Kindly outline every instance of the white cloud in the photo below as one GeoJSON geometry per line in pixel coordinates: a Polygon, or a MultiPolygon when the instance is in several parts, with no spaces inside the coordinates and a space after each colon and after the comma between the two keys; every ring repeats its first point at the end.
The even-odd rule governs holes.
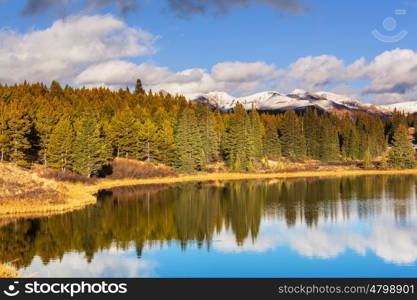
{"type": "Polygon", "coordinates": [[[130,62],[118,60],[113,60],[90,66],[75,78],[75,83],[88,86],[101,85],[120,87],[132,84],[139,77],[145,86],[154,90],[159,90],[163,89],[169,92],[190,95],[217,90],[221,90],[234,93],[249,91],[262,87],[266,82],[278,77],[280,74],[273,65],[268,65],[261,62],[252,63],[236,62],[226,62],[217,64],[213,67],[211,72],[205,69],[196,68],[188,69],[178,72],[171,72],[168,68],[144,64],[135,64],[130,62]]]}
{"type": "Polygon", "coordinates": [[[220,81],[235,81],[239,82],[244,81],[254,81],[263,79],[267,80],[275,78],[279,76],[280,72],[276,70],[274,65],[269,65],[263,62],[246,63],[238,62],[223,62],[217,64],[213,66],[212,71],[212,75],[215,80],[220,81]]]}
{"type": "Polygon", "coordinates": [[[71,252],[63,255],[59,260],[52,260],[46,264],[42,260],[39,256],[34,257],[29,267],[19,270],[19,273],[29,277],[49,277],[53,278],[68,277],[121,277],[125,278],[144,277],[156,277],[157,275],[155,270],[158,265],[156,261],[137,258],[134,246],[126,251],[120,250],[115,247],[111,247],[110,249],[97,252],[90,263],[86,263],[86,257],[81,253],[71,252]]]}
{"type": "Polygon", "coordinates": [[[114,88],[132,86],[138,77],[142,80],[146,89],[161,90],[181,94],[191,97],[197,94],[215,91],[222,91],[237,95],[247,94],[261,90],[274,89],[285,92],[298,88],[314,91],[328,89],[341,92],[345,91],[350,95],[370,98],[374,104],[383,104],[417,100],[417,52],[407,49],[396,49],[382,53],[368,63],[362,57],[350,64],[332,55],[325,55],[301,57],[283,70],[261,61],[253,62],[226,61],[217,63],[208,70],[196,67],[174,72],[165,67],[146,63],[134,63],[130,60],[155,53],[155,42],[159,37],[140,29],[128,26],[125,22],[110,15],[96,15],[94,16],[73,16],[54,22],[49,28],[31,31],[23,34],[10,30],[0,30],[0,83],[14,83],[26,80],[30,82],[41,81],[46,83],[55,80],[80,86],[106,86],[114,88]],[[362,79],[362,87],[352,88],[351,81],[362,79]]]}
{"type": "Polygon", "coordinates": [[[396,93],[403,94],[409,89],[417,85],[417,78],[416,74],[417,70],[417,53],[412,50],[406,49],[396,49],[391,51],[387,51],[379,55],[369,64],[365,68],[365,74],[371,81],[371,85],[366,88],[364,92],[373,93],[396,93]]]}
{"type": "Polygon", "coordinates": [[[110,15],[99,15],[97,16],[75,16],[54,22],[51,27],[44,30],[37,30],[24,34],[8,30],[0,30],[0,81],[11,83],[25,80],[32,81],[43,81],[47,82],[55,79],[70,82],[80,71],[83,66],[115,58],[134,57],[155,53],[154,43],[157,37],[140,29],[127,26],[126,24],[110,15]]]}
{"type": "Polygon", "coordinates": [[[361,70],[365,60],[360,59],[347,67],[343,61],[334,56],[328,55],[322,55],[313,57],[314,56],[303,57],[299,59],[294,63],[290,65],[287,75],[289,77],[300,81],[304,88],[313,89],[319,89],[331,83],[344,81],[359,77],[362,75],[361,70]]]}

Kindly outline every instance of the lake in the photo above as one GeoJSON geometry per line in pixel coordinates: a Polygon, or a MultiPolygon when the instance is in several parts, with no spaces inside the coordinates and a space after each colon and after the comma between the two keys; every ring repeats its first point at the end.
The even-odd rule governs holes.
{"type": "Polygon", "coordinates": [[[325,179],[264,180],[194,183],[129,187],[100,192],[97,204],[84,209],[52,217],[3,222],[0,228],[0,261],[13,263],[23,275],[38,277],[356,277],[417,277],[417,176],[363,176],[325,179]]]}

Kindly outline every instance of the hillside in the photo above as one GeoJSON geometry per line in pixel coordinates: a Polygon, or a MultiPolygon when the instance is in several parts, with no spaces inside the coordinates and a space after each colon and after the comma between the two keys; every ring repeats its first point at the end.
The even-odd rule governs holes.
{"type": "Polygon", "coordinates": [[[73,185],[61,183],[51,179],[46,179],[40,177],[36,168],[34,170],[24,169],[9,163],[0,163],[0,216],[13,216],[14,213],[21,215],[27,214],[32,216],[38,214],[42,214],[47,211],[64,211],[73,208],[80,207],[88,203],[95,202],[95,199],[89,195],[82,194],[77,192],[78,189],[73,185]]]}
{"type": "MultiPolygon", "coordinates": [[[[305,110],[309,108],[315,108],[322,111],[326,111],[334,113],[353,112],[367,112],[372,114],[389,115],[394,111],[395,107],[387,106],[378,106],[361,102],[354,98],[334,93],[322,91],[314,93],[299,89],[297,89],[286,95],[276,91],[267,91],[240,97],[234,97],[224,92],[211,92],[206,94],[202,94],[190,100],[193,102],[198,102],[209,103],[213,106],[218,106],[220,110],[226,112],[232,110],[238,102],[243,105],[248,111],[254,107],[260,111],[274,111],[301,110],[305,110]]],[[[410,112],[417,112],[417,105],[413,106],[409,104],[404,106],[409,108],[410,112]]]]}

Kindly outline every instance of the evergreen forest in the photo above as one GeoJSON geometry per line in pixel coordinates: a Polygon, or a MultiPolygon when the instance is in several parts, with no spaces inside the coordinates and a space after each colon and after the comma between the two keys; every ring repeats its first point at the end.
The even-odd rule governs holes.
{"type": "Polygon", "coordinates": [[[414,126],[416,117],[395,112],[392,116],[381,116],[358,112],[354,114],[331,114],[311,109],[301,112],[291,110],[284,113],[260,112],[254,109],[247,111],[239,103],[233,111],[225,113],[207,104],[189,102],[182,96],[159,92],[145,91],[139,79],[134,90],[122,89],[115,91],[105,88],[74,88],[70,86],[63,87],[54,80],[49,87],[42,83],[11,85],[0,85],[0,160],[26,166],[37,163],[64,171],[72,171],[88,177],[97,176],[102,168],[116,157],[131,159],[170,166],[180,173],[190,173],[205,170],[212,164],[223,163],[229,171],[252,171],[268,167],[268,162],[283,159],[294,161],[316,160],[326,162],[363,161],[364,168],[371,168],[375,160],[379,160],[381,168],[416,168],[415,152],[409,136],[409,128],[414,126]]]}

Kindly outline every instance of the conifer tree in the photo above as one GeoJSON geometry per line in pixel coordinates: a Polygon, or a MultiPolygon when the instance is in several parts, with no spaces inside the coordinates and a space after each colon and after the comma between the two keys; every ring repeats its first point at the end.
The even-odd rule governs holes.
{"type": "Polygon", "coordinates": [[[106,125],[105,128],[106,135],[109,139],[111,143],[116,150],[116,156],[119,157],[131,158],[137,155],[138,151],[138,132],[140,124],[139,122],[130,109],[126,107],[116,113],[109,124],[106,125]]]}
{"type": "Polygon", "coordinates": [[[417,164],[415,157],[415,151],[411,143],[408,138],[408,132],[407,127],[402,124],[397,127],[394,133],[393,140],[392,148],[389,154],[388,159],[388,166],[391,168],[405,169],[416,168],[417,164]]]}
{"type": "Polygon", "coordinates": [[[175,132],[176,159],[175,164],[176,169],[184,173],[192,173],[203,168],[206,160],[204,151],[203,153],[201,138],[194,109],[186,108],[180,113],[175,132]]]}
{"type": "Polygon", "coordinates": [[[197,108],[197,112],[198,125],[200,133],[202,144],[202,148],[205,154],[207,160],[204,164],[208,164],[217,160],[219,156],[219,147],[220,149],[218,133],[216,131],[214,114],[212,113],[209,105],[205,105],[199,104],[197,108]]]}
{"type": "MultiPolygon", "coordinates": [[[[49,151],[48,147],[50,139],[52,132],[58,121],[60,116],[58,111],[53,103],[60,101],[55,97],[51,104],[47,99],[41,98],[37,99],[41,104],[37,110],[35,116],[34,124],[39,137],[40,154],[42,158],[42,161],[45,166],[48,165],[48,161],[49,151]]],[[[60,92],[58,91],[55,92],[56,94],[63,93],[61,88],[60,92]]],[[[55,89],[59,89],[56,86],[55,89]]],[[[55,84],[59,84],[55,82],[55,84]]]]}
{"type": "Polygon", "coordinates": [[[292,158],[304,159],[306,156],[306,143],[304,135],[303,127],[302,123],[297,115],[293,110],[288,110],[290,111],[285,112],[282,123],[280,128],[282,148],[282,153],[285,157],[292,158]]]}
{"type": "Polygon", "coordinates": [[[281,155],[281,143],[279,139],[278,132],[278,130],[275,124],[270,120],[266,121],[265,131],[265,135],[263,139],[264,148],[265,154],[269,159],[278,159],[281,155]]]}
{"type": "Polygon", "coordinates": [[[5,103],[1,102],[0,103],[0,160],[1,162],[5,160],[7,155],[9,154],[10,148],[10,133],[7,122],[7,110],[5,103]]]}
{"type": "Polygon", "coordinates": [[[243,106],[239,102],[236,106],[235,111],[230,117],[225,128],[223,150],[225,159],[228,165],[234,171],[248,170],[252,166],[251,148],[249,131],[250,123],[249,118],[243,106]]]}
{"type": "Polygon", "coordinates": [[[76,136],[74,144],[73,161],[73,169],[82,175],[90,177],[98,172],[107,161],[108,155],[105,141],[101,137],[100,128],[96,118],[91,113],[86,113],[80,119],[76,127],[76,136]]]}
{"type": "Polygon", "coordinates": [[[140,123],[138,127],[138,158],[141,160],[145,160],[148,162],[154,161],[160,154],[159,147],[158,147],[161,143],[160,137],[157,126],[148,118],[147,118],[144,123],[140,123]]]}
{"type": "Polygon", "coordinates": [[[22,165],[27,165],[26,155],[26,151],[31,148],[31,144],[28,138],[30,134],[32,125],[28,115],[26,111],[21,103],[16,101],[11,104],[11,108],[9,112],[8,125],[10,132],[10,144],[11,148],[10,159],[17,164],[22,165]]]}
{"type": "Polygon", "coordinates": [[[154,116],[156,127],[157,125],[158,139],[159,142],[158,147],[159,150],[156,159],[159,161],[168,165],[172,165],[174,161],[175,154],[174,135],[173,120],[172,122],[171,118],[165,110],[161,108],[159,108],[154,116]]]}
{"type": "Polygon", "coordinates": [[[365,169],[369,169],[373,168],[372,158],[371,153],[369,149],[370,148],[367,148],[364,154],[364,157],[363,166],[365,169]]]}
{"type": "Polygon", "coordinates": [[[137,79],[134,93],[137,94],[145,94],[145,90],[143,88],[142,83],[140,79],[137,79]]]}
{"type": "Polygon", "coordinates": [[[265,133],[264,127],[260,119],[259,113],[256,110],[254,106],[253,107],[249,114],[249,119],[250,125],[248,134],[249,134],[248,140],[250,161],[252,164],[259,161],[263,157],[264,153],[263,148],[263,137],[265,133]]]}
{"type": "Polygon", "coordinates": [[[64,172],[72,168],[74,140],[75,138],[74,130],[70,121],[65,115],[58,123],[54,129],[51,135],[48,147],[49,151],[49,164],[51,167],[60,169],[64,171],[64,172]]]}
{"type": "Polygon", "coordinates": [[[360,137],[359,133],[357,129],[351,121],[349,116],[346,116],[342,121],[343,123],[341,131],[342,147],[342,154],[345,159],[352,160],[356,160],[360,159],[362,155],[360,152],[360,137]]]}
{"type": "Polygon", "coordinates": [[[320,130],[319,139],[320,143],[319,152],[319,157],[321,161],[330,162],[338,161],[340,153],[339,144],[339,139],[337,129],[332,123],[328,117],[324,116],[318,129],[320,130]]]}
{"type": "Polygon", "coordinates": [[[306,153],[307,157],[314,159],[320,159],[320,119],[315,109],[308,109],[304,115],[303,119],[305,139],[306,139],[306,153]]]}

